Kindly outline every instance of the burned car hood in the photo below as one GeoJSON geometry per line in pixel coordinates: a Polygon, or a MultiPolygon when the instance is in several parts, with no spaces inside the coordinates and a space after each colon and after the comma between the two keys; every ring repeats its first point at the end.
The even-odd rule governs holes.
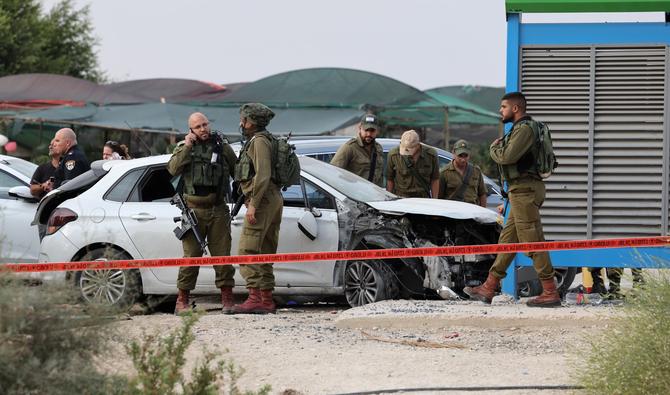
{"type": "Polygon", "coordinates": [[[384,213],[395,215],[412,214],[438,216],[462,220],[472,219],[480,223],[495,223],[497,219],[497,214],[488,209],[472,204],[451,200],[420,198],[406,198],[397,200],[383,201],[367,202],[368,205],[384,213]]]}

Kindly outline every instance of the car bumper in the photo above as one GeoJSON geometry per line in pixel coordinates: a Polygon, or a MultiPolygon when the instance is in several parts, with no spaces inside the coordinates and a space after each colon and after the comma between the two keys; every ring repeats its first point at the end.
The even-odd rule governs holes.
{"type": "MultiPolygon", "coordinates": [[[[38,258],[38,263],[69,262],[79,249],[59,231],[54,234],[47,236],[42,239],[40,252],[38,258]]],[[[56,272],[31,273],[31,278],[40,280],[44,282],[65,281],[66,277],[66,272],[62,271],[56,272]]]]}

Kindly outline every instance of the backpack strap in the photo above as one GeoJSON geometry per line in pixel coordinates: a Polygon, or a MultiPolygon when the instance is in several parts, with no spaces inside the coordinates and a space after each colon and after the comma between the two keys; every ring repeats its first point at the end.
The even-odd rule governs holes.
{"type": "Polygon", "coordinates": [[[401,155],[401,159],[402,158],[405,165],[410,171],[412,175],[419,183],[427,194],[428,196],[432,198],[431,190],[426,180],[421,177],[416,170],[415,166],[409,158],[409,157],[401,155]]]}
{"type": "Polygon", "coordinates": [[[469,182],[472,174],[473,166],[468,162],[463,178],[463,182],[459,188],[450,196],[449,200],[453,200],[464,201],[464,194],[469,185],[469,182]]]}

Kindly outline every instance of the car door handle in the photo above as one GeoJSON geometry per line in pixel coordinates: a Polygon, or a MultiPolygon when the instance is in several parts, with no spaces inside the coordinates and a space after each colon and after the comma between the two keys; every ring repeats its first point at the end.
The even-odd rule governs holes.
{"type": "Polygon", "coordinates": [[[231,221],[231,225],[233,225],[238,226],[243,224],[244,222],[244,218],[239,218],[241,219],[234,219],[231,221]]]}
{"type": "Polygon", "coordinates": [[[146,220],[155,220],[156,218],[155,216],[147,213],[137,213],[139,214],[132,215],[131,218],[135,220],[141,221],[146,220]]]}

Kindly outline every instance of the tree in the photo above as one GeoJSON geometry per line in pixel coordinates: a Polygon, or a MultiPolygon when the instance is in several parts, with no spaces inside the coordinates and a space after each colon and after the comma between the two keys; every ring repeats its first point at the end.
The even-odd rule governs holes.
{"type": "Polygon", "coordinates": [[[47,14],[43,13],[39,0],[0,0],[0,72],[0,76],[24,73],[46,73],[63,74],[98,82],[104,81],[104,74],[99,70],[95,48],[98,42],[93,34],[93,30],[89,15],[89,6],[76,10],[71,0],[64,0],[54,6],[47,14]]]}

